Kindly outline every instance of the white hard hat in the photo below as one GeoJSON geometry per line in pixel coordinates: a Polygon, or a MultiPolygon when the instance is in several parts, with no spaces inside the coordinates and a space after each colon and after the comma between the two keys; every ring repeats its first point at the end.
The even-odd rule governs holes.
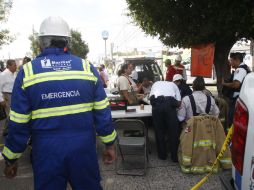
{"type": "Polygon", "coordinates": [[[41,24],[38,36],[55,36],[70,37],[70,30],[68,25],[66,21],[59,17],[49,17],[45,19],[41,24]]]}
{"type": "Polygon", "coordinates": [[[177,58],[176,56],[175,61],[180,61],[181,63],[182,59],[181,55],[177,55],[177,58]]]}
{"type": "Polygon", "coordinates": [[[184,77],[180,74],[175,74],[173,77],[173,82],[174,82],[178,80],[182,80],[183,78],[184,77]]]}

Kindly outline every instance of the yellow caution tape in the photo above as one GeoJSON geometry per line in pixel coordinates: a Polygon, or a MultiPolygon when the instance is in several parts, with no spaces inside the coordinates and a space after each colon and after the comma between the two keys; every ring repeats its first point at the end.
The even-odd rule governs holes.
{"type": "Polygon", "coordinates": [[[222,147],[220,152],[213,164],[212,167],[211,172],[209,173],[194,186],[190,189],[193,190],[197,190],[209,177],[210,176],[213,174],[213,170],[217,164],[217,163],[223,156],[227,149],[227,148],[231,141],[231,139],[233,132],[233,126],[231,126],[231,127],[228,131],[228,133],[222,147]]]}

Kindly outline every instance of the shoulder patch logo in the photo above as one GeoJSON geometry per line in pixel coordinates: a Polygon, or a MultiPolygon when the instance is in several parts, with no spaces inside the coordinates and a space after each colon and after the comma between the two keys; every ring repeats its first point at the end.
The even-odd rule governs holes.
{"type": "Polygon", "coordinates": [[[41,60],[41,64],[42,68],[52,68],[51,62],[50,59],[43,58],[45,59],[41,60]]]}
{"type": "Polygon", "coordinates": [[[42,68],[50,68],[56,71],[63,70],[71,70],[72,66],[71,65],[71,61],[73,60],[53,60],[47,59],[45,56],[45,58],[41,60],[41,64],[42,68]]]}

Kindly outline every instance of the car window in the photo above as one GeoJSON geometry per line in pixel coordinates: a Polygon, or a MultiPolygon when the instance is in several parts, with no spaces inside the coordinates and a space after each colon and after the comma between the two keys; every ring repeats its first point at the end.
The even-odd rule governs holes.
{"type": "MultiPolygon", "coordinates": [[[[156,61],[152,60],[131,60],[132,63],[135,64],[135,70],[137,71],[138,75],[138,80],[140,81],[145,77],[149,78],[149,80],[162,80],[163,78],[160,68],[156,61]]],[[[115,66],[114,73],[116,76],[118,73],[118,72],[123,64],[124,63],[120,63],[115,66]]],[[[131,61],[127,60],[124,62],[127,63],[131,61]]]]}
{"type": "Polygon", "coordinates": [[[143,71],[143,65],[136,65],[135,70],[138,72],[143,71]]]}
{"type": "Polygon", "coordinates": [[[155,75],[160,75],[159,69],[157,64],[153,63],[151,66],[152,70],[155,75]]]}

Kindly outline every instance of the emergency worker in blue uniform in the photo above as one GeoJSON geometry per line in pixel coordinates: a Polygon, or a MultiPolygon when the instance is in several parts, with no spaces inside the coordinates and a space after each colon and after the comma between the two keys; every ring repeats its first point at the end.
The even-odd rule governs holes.
{"type": "Polygon", "coordinates": [[[109,164],[115,160],[115,151],[114,142],[116,138],[116,132],[112,126],[112,119],[108,101],[97,71],[89,62],[78,57],[70,54],[67,49],[70,38],[70,32],[67,23],[59,17],[49,17],[42,22],[39,34],[39,41],[42,52],[38,57],[31,62],[25,64],[18,74],[17,78],[14,85],[10,117],[9,131],[2,154],[6,161],[5,173],[6,177],[11,178],[15,177],[17,172],[17,160],[26,148],[29,137],[32,133],[32,145],[34,180],[35,190],[65,190],[68,181],[74,190],[97,190],[101,189],[98,162],[96,152],[96,134],[106,146],[103,155],[104,163],[109,164]]]}

